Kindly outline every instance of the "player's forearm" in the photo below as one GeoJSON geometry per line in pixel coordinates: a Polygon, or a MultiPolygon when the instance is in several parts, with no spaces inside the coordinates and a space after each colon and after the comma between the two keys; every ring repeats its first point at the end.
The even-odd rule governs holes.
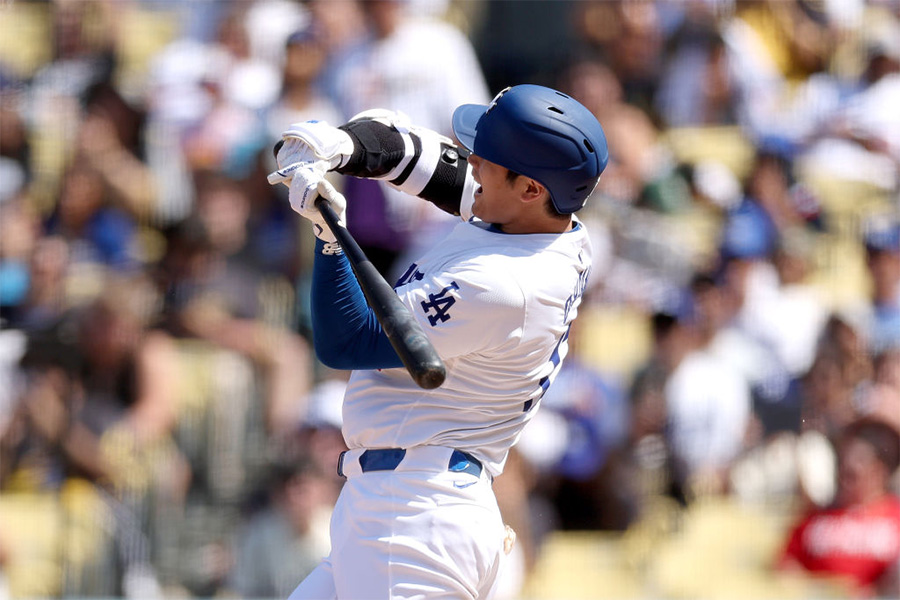
{"type": "Polygon", "coordinates": [[[317,240],[312,280],[311,311],[314,347],[319,360],[328,367],[339,369],[372,369],[401,367],[402,363],[368,304],[345,254],[323,254],[324,241],[317,240]]]}
{"type": "Polygon", "coordinates": [[[429,201],[450,214],[459,215],[468,167],[466,159],[469,152],[433,135],[422,135],[413,131],[401,131],[376,120],[363,119],[351,122],[339,127],[353,139],[354,151],[347,161],[336,170],[343,174],[357,177],[384,179],[401,190],[429,201]]]}

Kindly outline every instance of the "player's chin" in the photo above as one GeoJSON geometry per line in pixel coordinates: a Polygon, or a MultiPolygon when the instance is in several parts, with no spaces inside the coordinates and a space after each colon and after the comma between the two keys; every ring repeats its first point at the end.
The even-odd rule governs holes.
{"type": "Polygon", "coordinates": [[[474,197],[474,201],[471,208],[473,215],[483,220],[483,198],[480,194],[476,193],[474,197]]]}

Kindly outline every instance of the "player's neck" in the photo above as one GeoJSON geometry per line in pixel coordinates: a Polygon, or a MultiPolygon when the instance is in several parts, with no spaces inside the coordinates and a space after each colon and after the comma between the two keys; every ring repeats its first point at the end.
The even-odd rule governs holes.
{"type": "Polygon", "coordinates": [[[572,230],[575,226],[575,220],[570,216],[563,218],[555,218],[549,217],[516,221],[501,225],[495,224],[496,228],[508,234],[544,234],[549,233],[560,234],[572,230]]]}

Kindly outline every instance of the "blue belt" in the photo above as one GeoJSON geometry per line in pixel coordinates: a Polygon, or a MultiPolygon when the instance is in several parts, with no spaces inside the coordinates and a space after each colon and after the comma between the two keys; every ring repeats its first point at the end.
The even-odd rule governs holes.
{"type": "MultiPolygon", "coordinates": [[[[384,449],[367,449],[359,457],[359,462],[362,472],[383,471],[393,471],[399,466],[406,454],[406,450],[401,448],[386,448],[384,449]]],[[[458,450],[453,450],[447,468],[451,472],[464,472],[479,477],[483,469],[482,463],[471,454],[458,450]]],[[[343,477],[344,473],[342,468],[345,452],[343,452],[338,463],[338,474],[343,477]]]]}

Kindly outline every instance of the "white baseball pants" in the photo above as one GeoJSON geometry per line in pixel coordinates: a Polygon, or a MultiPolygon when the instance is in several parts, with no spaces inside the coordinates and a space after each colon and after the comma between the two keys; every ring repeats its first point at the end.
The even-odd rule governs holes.
{"type": "Polygon", "coordinates": [[[491,485],[490,476],[484,472],[477,476],[469,472],[454,472],[447,469],[453,449],[428,446],[408,449],[402,461],[392,470],[363,471],[358,461],[363,449],[346,452],[343,461],[343,473],[348,477],[334,509],[331,522],[332,553],[291,593],[290,600],[473,599],[490,598],[504,558],[503,543],[506,533],[491,485]]]}

